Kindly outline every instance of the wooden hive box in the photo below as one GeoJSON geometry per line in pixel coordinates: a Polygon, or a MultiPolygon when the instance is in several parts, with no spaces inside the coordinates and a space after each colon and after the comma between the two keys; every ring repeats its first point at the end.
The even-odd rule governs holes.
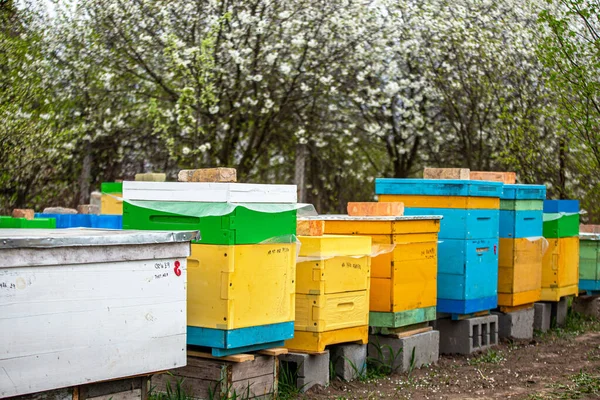
{"type": "Polygon", "coordinates": [[[437,235],[440,224],[439,217],[362,217],[340,216],[320,216],[325,222],[325,231],[329,234],[342,234],[367,235],[371,237],[376,252],[379,246],[384,252],[371,259],[370,325],[383,320],[393,320],[399,326],[418,323],[435,319],[437,279],[437,235]]]}
{"type": "Polygon", "coordinates": [[[533,303],[540,300],[541,290],[543,240],[542,236],[543,224],[543,201],[546,195],[546,188],[542,185],[505,185],[501,201],[500,222],[498,289],[498,305],[504,307],[514,307],[533,303]]]}
{"type": "Polygon", "coordinates": [[[173,369],[169,372],[153,376],[151,384],[157,392],[166,392],[168,384],[173,391],[180,380],[183,391],[191,398],[207,400],[218,399],[232,399],[277,398],[278,388],[279,364],[277,356],[261,355],[252,355],[248,360],[239,362],[205,358],[192,355],[188,355],[186,367],[173,369]]]}
{"type": "Polygon", "coordinates": [[[542,279],[542,288],[541,301],[559,301],[562,297],[578,294],[579,269],[579,237],[569,237],[567,238],[553,238],[547,239],[548,243],[548,248],[543,256],[542,279]]]}
{"type": "Polygon", "coordinates": [[[492,309],[497,306],[499,215],[500,198],[503,192],[503,184],[498,182],[452,180],[401,179],[376,179],[376,192],[379,201],[396,201],[403,202],[405,206],[405,215],[443,215],[440,226],[438,250],[437,311],[454,314],[467,314],[492,309]]]}
{"type": "Polygon", "coordinates": [[[277,347],[283,345],[283,340],[293,337],[293,324],[295,313],[296,243],[277,243],[272,244],[238,245],[212,245],[192,244],[191,254],[188,260],[188,307],[187,312],[188,334],[188,344],[212,348],[213,355],[219,356],[268,347],[277,347]]]}
{"type": "Polygon", "coordinates": [[[101,214],[116,215],[123,215],[123,200],[121,199],[123,190],[123,184],[119,182],[106,182],[101,184],[101,214]]]}
{"type": "Polygon", "coordinates": [[[83,230],[40,230],[8,229],[0,231],[0,242],[5,243],[0,251],[3,261],[0,273],[0,314],[6,322],[2,329],[2,351],[0,355],[0,397],[8,397],[157,372],[185,364],[186,259],[189,254],[189,242],[195,235],[191,232],[138,232],[83,230]]]}
{"type": "Polygon", "coordinates": [[[591,294],[597,294],[600,290],[600,234],[596,233],[581,233],[579,237],[580,239],[580,258],[579,281],[579,289],[584,290],[591,294]]]}

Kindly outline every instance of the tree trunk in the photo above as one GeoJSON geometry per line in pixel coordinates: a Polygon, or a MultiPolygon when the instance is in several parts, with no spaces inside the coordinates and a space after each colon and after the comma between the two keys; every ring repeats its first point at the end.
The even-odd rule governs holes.
{"type": "Polygon", "coordinates": [[[297,186],[297,195],[299,203],[306,203],[306,187],[305,180],[306,160],[307,150],[305,144],[296,144],[295,170],[294,182],[297,186]]]}
{"type": "Polygon", "coordinates": [[[79,179],[79,204],[88,204],[90,197],[90,182],[91,178],[92,156],[92,146],[90,141],[87,141],[84,146],[84,156],[82,164],[82,167],[79,179]]]}

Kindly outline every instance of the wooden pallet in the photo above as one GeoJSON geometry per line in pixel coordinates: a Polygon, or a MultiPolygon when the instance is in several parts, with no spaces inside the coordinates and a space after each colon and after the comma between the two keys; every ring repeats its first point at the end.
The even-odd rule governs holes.
{"type": "Polygon", "coordinates": [[[172,390],[180,380],[186,394],[193,398],[203,399],[214,398],[251,398],[264,396],[268,398],[276,398],[278,387],[279,363],[278,356],[287,353],[287,348],[271,348],[247,354],[239,354],[222,357],[215,357],[211,353],[188,350],[187,366],[153,376],[151,384],[159,392],[165,392],[169,384],[172,390]]]}

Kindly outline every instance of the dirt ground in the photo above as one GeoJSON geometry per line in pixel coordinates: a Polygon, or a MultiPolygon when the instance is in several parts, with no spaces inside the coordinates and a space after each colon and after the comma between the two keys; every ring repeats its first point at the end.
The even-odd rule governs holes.
{"type": "Polygon", "coordinates": [[[380,398],[411,399],[590,399],[600,398],[600,325],[598,321],[571,317],[566,328],[535,335],[533,341],[502,343],[495,350],[469,356],[441,356],[438,364],[417,370],[410,374],[394,374],[387,376],[377,376],[369,372],[359,380],[352,382],[333,381],[328,388],[314,388],[304,395],[297,397],[303,399],[376,399],[380,398]]]}

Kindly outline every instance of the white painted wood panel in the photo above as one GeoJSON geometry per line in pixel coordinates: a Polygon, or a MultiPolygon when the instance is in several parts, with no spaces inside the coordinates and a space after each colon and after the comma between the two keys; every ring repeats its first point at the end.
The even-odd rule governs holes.
{"type": "MultiPolygon", "coordinates": [[[[176,275],[174,258],[86,264],[74,264],[53,266],[0,268],[0,398],[175,368],[186,365],[186,260],[178,258],[180,275],[176,275]]],[[[175,252],[181,254],[181,246],[173,245],[175,252]]]]}
{"type": "Polygon", "coordinates": [[[276,185],[232,183],[208,183],[186,182],[147,182],[125,181],[123,185],[123,198],[127,200],[179,201],[210,202],[255,203],[297,203],[297,187],[293,185],[276,185]]]}

